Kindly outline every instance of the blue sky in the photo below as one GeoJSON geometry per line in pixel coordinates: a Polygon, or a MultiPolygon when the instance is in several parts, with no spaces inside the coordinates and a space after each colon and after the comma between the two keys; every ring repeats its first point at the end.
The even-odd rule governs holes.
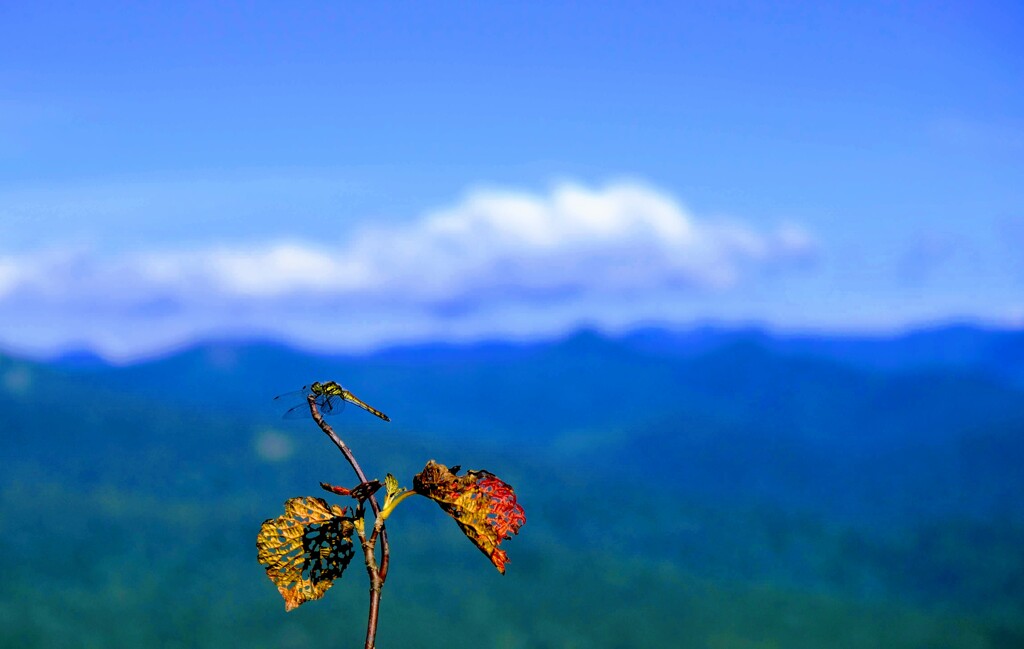
{"type": "Polygon", "coordinates": [[[1011,326],[1024,325],[1024,10],[1020,3],[645,3],[558,3],[220,4],[0,3],[0,347],[39,353],[85,345],[122,359],[209,336],[260,335],[329,348],[365,348],[397,341],[557,335],[583,323],[617,331],[639,323],[754,322],[782,330],[881,331],[961,319],[1011,326]]]}

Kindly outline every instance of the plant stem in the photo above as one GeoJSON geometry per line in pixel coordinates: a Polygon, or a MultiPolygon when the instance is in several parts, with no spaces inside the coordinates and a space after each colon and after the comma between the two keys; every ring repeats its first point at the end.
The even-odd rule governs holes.
{"type": "MultiPolygon", "coordinates": [[[[364,552],[364,559],[370,581],[370,597],[367,633],[364,649],[375,649],[375,638],[377,627],[381,590],[386,579],[389,561],[389,546],[384,522],[380,515],[380,507],[374,495],[370,495],[368,499],[375,516],[374,529],[369,539],[360,535],[364,552]],[[378,532],[382,543],[382,551],[380,565],[376,562],[375,549],[378,532]]],[[[351,450],[325,421],[318,409],[315,395],[309,394],[307,398],[311,414],[315,422],[340,450],[353,469],[361,484],[367,482],[365,475],[351,450]]]]}

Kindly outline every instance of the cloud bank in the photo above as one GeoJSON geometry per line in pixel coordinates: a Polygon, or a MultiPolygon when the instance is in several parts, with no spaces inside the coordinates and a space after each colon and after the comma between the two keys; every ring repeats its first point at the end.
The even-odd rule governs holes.
{"type": "Polygon", "coordinates": [[[0,333],[5,342],[85,343],[119,354],[221,332],[260,332],[312,343],[315,331],[330,337],[324,344],[339,349],[370,346],[396,340],[430,337],[545,333],[585,321],[595,323],[650,318],[650,306],[726,294],[768,272],[783,270],[811,259],[816,245],[808,232],[789,224],[764,233],[741,223],[696,218],[669,194],[639,183],[621,182],[595,189],[564,182],[545,194],[497,190],[475,190],[453,205],[399,225],[354,224],[329,232],[309,232],[306,239],[270,241],[260,245],[233,245],[230,241],[188,250],[138,250],[112,257],[89,250],[52,248],[29,254],[0,256],[0,311],[6,315],[0,333]]]}

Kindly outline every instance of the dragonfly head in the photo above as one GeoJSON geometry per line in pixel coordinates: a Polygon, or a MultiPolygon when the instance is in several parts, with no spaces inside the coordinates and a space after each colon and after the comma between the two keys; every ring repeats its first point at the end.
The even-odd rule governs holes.
{"type": "Polygon", "coordinates": [[[323,394],[324,390],[324,386],[319,382],[313,382],[310,386],[310,390],[314,395],[318,395],[323,394]]]}

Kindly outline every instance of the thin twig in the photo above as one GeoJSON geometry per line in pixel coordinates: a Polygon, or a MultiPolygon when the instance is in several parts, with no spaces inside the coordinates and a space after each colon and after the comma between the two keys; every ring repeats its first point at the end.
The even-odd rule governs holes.
{"type": "MultiPolygon", "coordinates": [[[[368,482],[366,476],[349,448],[325,421],[320,413],[316,404],[316,395],[310,394],[307,398],[313,419],[321,429],[335,444],[339,448],[354,470],[360,483],[368,482]]],[[[381,532],[382,546],[382,555],[380,569],[382,582],[386,579],[389,562],[389,545],[386,530],[382,528],[381,532]]],[[[371,495],[369,499],[375,517],[379,515],[380,508],[375,496],[371,495]]]]}
{"type": "MultiPolygon", "coordinates": [[[[364,559],[370,581],[370,600],[366,640],[364,649],[374,649],[379,610],[381,591],[386,578],[389,561],[389,546],[384,522],[380,517],[380,507],[374,495],[371,494],[368,499],[375,516],[374,529],[368,541],[363,533],[359,534],[364,553],[364,559]],[[376,561],[375,548],[378,532],[382,543],[382,553],[380,565],[376,561]]],[[[355,472],[360,484],[367,482],[365,475],[350,449],[323,418],[317,407],[315,394],[308,394],[307,399],[313,419],[321,429],[341,451],[355,472]]]]}

